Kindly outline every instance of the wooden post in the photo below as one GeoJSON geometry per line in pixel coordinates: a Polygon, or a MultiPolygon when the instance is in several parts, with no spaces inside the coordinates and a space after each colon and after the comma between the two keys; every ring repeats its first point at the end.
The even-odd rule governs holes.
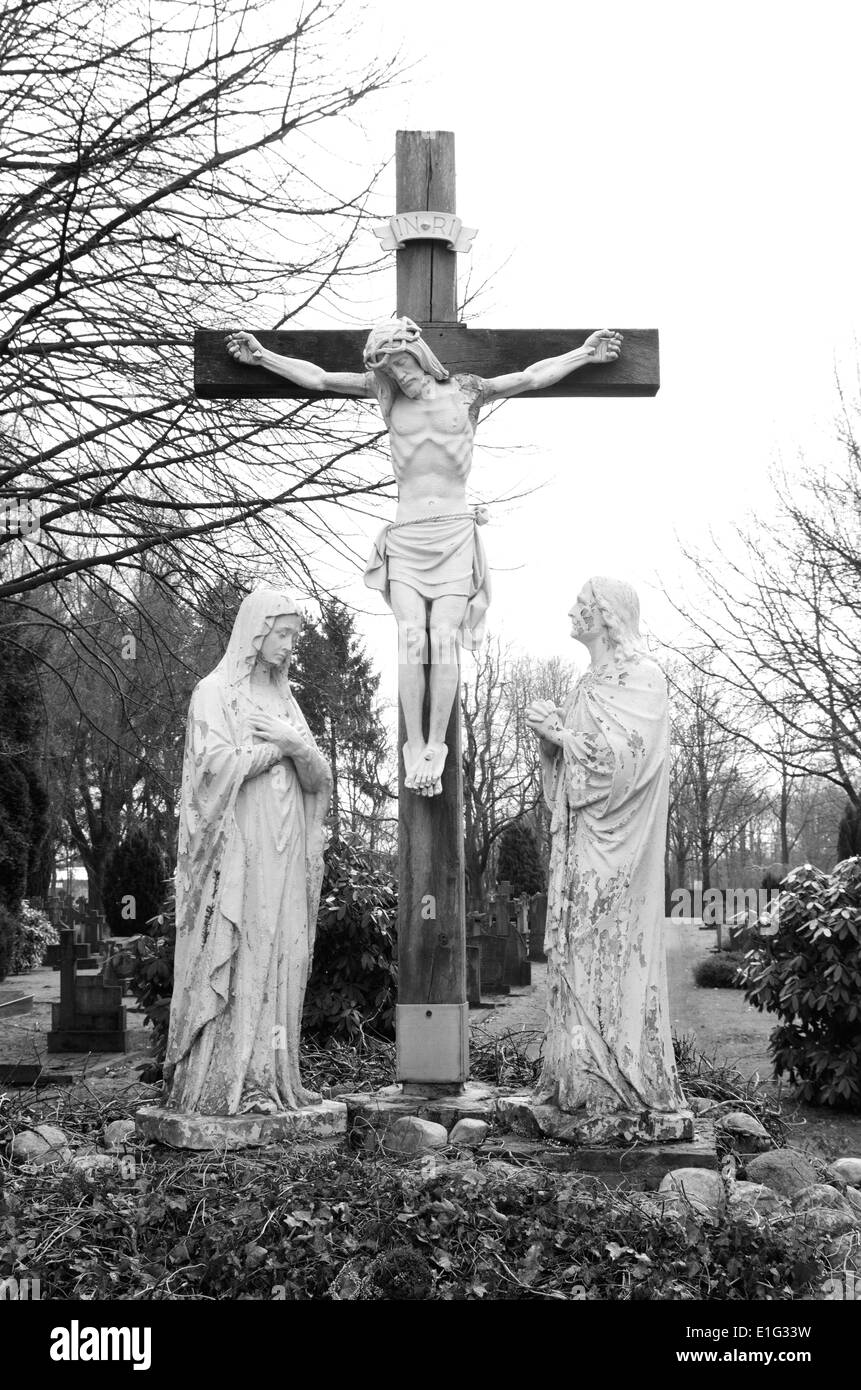
{"type": "MultiPolygon", "coordinates": [[[[443,794],[424,798],[405,789],[401,749],[406,740],[405,722],[399,704],[399,974],[397,1020],[397,1077],[408,1089],[411,1084],[448,1086],[466,1081],[469,1072],[466,967],[465,885],[460,698],[459,682],[446,734],[448,753],[442,779],[443,794]]],[[[416,210],[455,211],[454,135],[449,132],[397,132],[397,213],[416,210]]],[[[411,242],[397,253],[397,314],[407,315],[423,327],[430,322],[456,324],[456,254],[437,242],[411,242]]],[[[424,733],[428,733],[430,666],[425,667],[424,733]]]]}

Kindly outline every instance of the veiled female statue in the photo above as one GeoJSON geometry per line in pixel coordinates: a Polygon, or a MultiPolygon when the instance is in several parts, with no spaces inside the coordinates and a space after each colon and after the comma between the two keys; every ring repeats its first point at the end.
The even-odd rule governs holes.
{"type": "Polygon", "coordinates": [[[177,925],[174,987],[165,1068],[170,1108],[207,1115],[272,1114],[321,1101],[301,1084],[298,1055],[301,1014],[312,952],[323,870],[323,823],[330,795],[330,774],[289,687],[288,670],[293,641],[301,621],[295,600],[283,591],[261,588],[241,603],[224,658],[195,688],[190,705],[183,767],[176,886],[177,925]]]}
{"type": "Polygon", "coordinates": [[[562,710],[543,700],[532,704],[526,714],[539,739],[545,796],[552,813],[546,940],[548,991],[548,1024],[542,1073],[534,1100],[571,1114],[570,1136],[590,1140],[631,1137],[682,1138],[691,1134],[691,1122],[677,1075],[668,1016],[664,941],[664,856],[668,801],[669,749],[667,685],[660,668],[646,653],[639,635],[639,605],[636,593],[623,581],[594,577],[584,586],[570,612],[573,636],[588,648],[592,662],[562,710]]]}

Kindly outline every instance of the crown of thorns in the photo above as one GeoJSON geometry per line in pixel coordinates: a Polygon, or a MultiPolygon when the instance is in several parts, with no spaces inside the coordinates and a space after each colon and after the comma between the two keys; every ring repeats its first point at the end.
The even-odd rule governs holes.
{"type": "Polygon", "coordinates": [[[421,339],[421,329],[409,318],[403,317],[373,328],[370,333],[364,351],[364,363],[371,371],[384,365],[386,358],[398,352],[413,351],[421,339]]]}

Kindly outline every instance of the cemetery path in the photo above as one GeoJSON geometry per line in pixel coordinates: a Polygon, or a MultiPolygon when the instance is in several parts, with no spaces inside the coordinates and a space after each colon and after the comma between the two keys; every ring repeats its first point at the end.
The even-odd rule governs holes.
{"type": "MultiPolygon", "coordinates": [[[[828,1159],[851,1154],[861,1156],[861,1116],[798,1104],[773,1080],[768,1048],[769,1036],[776,1022],[771,1014],[761,1013],[747,1004],[740,989],[701,989],[694,984],[693,970],[698,961],[706,958],[717,942],[714,929],[703,929],[700,922],[686,919],[666,919],[668,993],[672,1028],[675,1035],[692,1037],[699,1052],[718,1063],[729,1062],[745,1079],[757,1072],[763,1084],[775,1098],[779,1092],[784,1116],[790,1126],[788,1143],[828,1159]]],[[[471,1022],[479,1027],[479,1036],[497,1036],[509,1032],[544,1030],[546,965],[532,963],[532,987],[513,989],[508,996],[493,996],[492,1007],[471,1010],[471,1022]]],[[[528,1044],[531,1055],[538,1054],[538,1038],[528,1044]]]]}

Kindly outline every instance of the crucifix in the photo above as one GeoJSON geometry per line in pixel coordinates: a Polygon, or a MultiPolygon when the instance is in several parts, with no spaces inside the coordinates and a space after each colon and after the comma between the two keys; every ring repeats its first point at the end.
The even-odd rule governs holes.
{"type": "Polygon", "coordinates": [[[378,233],[382,244],[396,250],[398,318],[365,333],[332,330],[222,334],[204,330],[195,333],[195,391],[201,398],[300,398],[376,396],[388,429],[400,499],[396,520],[378,538],[366,572],[366,583],[383,591],[399,623],[399,979],[397,1017],[397,1073],[405,1088],[460,1086],[469,1074],[459,662],[460,645],[477,645],[489,596],[486,562],[476,528],[481,519],[465,502],[477,414],[485,402],[512,396],[648,396],[659,390],[657,330],[492,330],[467,328],[456,320],[456,257],[475,235],[455,215],[454,136],[448,132],[400,131],[396,143],[397,212],[378,233]],[[363,361],[364,371],[344,370],[363,361]]]}

